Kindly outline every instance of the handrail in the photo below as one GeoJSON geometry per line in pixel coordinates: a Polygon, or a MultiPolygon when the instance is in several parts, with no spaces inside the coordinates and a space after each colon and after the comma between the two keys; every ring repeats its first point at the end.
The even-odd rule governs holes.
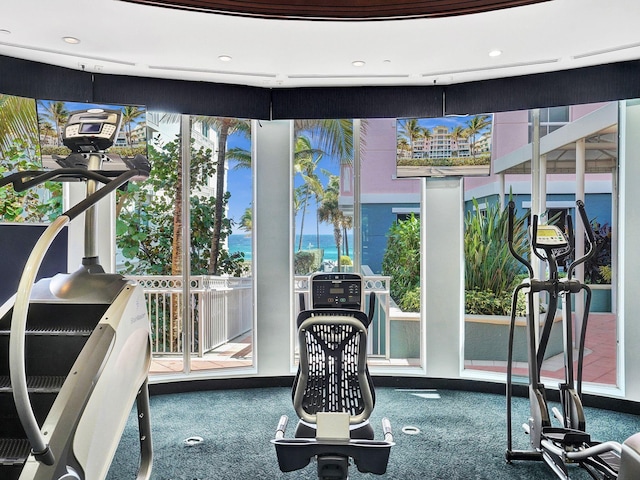
{"type": "Polygon", "coordinates": [[[69,216],[61,215],[48,227],[38,240],[29,257],[19,283],[15,301],[11,325],[9,347],[9,366],[13,395],[18,415],[31,445],[34,457],[47,465],[53,465],[55,458],[42,434],[35,418],[29,398],[26,374],[25,357],[25,343],[26,325],[29,301],[38,271],[45,255],[51,244],[58,234],[70,221],[69,216]]]}
{"type": "Polygon", "coordinates": [[[40,267],[51,244],[63,228],[72,220],[132,178],[146,173],[140,170],[129,170],[121,174],[68,210],[51,223],[38,240],[28,259],[19,283],[14,305],[11,326],[9,344],[9,368],[14,400],[18,415],[31,445],[33,457],[47,465],[53,465],[55,458],[38,426],[29,397],[26,374],[25,357],[25,336],[30,296],[40,267]]]}

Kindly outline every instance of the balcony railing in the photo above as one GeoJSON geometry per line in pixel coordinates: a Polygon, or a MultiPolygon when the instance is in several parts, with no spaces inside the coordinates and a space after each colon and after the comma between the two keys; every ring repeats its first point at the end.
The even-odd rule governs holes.
{"type": "MultiPolygon", "coordinates": [[[[218,347],[251,330],[253,325],[252,314],[252,278],[201,276],[191,276],[190,293],[191,353],[200,356],[218,347]]],[[[152,351],[154,355],[179,354],[183,352],[183,329],[182,310],[183,292],[181,276],[129,276],[143,287],[150,319],[152,334],[152,351]]],[[[390,302],[389,287],[390,277],[380,276],[365,276],[365,303],[367,310],[371,292],[375,292],[375,312],[370,328],[368,351],[370,356],[389,358],[390,332],[390,321],[389,314],[390,302]]],[[[299,294],[304,295],[305,305],[309,306],[309,276],[295,276],[296,314],[292,320],[292,328],[299,309],[299,294]]]]}
{"type": "MultiPolygon", "coordinates": [[[[191,353],[200,356],[252,329],[252,278],[201,276],[192,276],[190,289],[191,353]]],[[[181,276],[130,276],[131,280],[136,280],[143,287],[150,319],[152,334],[152,354],[176,354],[184,352],[182,334],[183,330],[182,309],[183,293],[181,276]]]]}

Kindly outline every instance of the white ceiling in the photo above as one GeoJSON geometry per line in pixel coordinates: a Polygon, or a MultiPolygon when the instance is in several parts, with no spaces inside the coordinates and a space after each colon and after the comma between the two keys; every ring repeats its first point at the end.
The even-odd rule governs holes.
{"type": "Polygon", "coordinates": [[[115,0],[2,0],[0,7],[0,54],[93,72],[217,82],[269,87],[447,84],[575,68],[640,58],[640,0],[559,0],[485,13],[445,18],[377,21],[334,21],[271,20],[192,12],[132,4],[115,0]],[[61,39],[66,36],[76,37],[81,42],[72,46],[61,39]],[[503,51],[497,58],[488,55],[494,48],[503,51]],[[218,58],[222,55],[232,56],[232,61],[223,62],[218,58]],[[364,66],[354,67],[352,61],[364,61],[364,66]]]}

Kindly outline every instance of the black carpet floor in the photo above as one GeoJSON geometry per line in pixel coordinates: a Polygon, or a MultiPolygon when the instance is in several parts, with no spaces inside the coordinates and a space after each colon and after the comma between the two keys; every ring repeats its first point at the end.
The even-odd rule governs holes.
{"type": "MultiPolygon", "coordinates": [[[[284,413],[290,417],[288,436],[292,436],[297,418],[292,408],[289,389],[285,388],[205,391],[151,397],[152,428],[155,457],[152,478],[159,480],[317,479],[315,463],[298,472],[284,473],[279,471],[274,447],[271,443],[279,417],[284,413]],[[202,442],[189,446],[184,441],[193,436],[202,437],[202,442]]],[[[516,462],[508,465],[503,458],[506,446],[505,397],[501,395],[448,390],[417,390],[378,388],[376,406],[372,419],[377,438],[382,438],[381,419],[385,416],[391,420],[396,445],[392,448],[387,473],[382,477],[358,472],[354,466],[350,470],[350,479],[367,479],[382,478],[402,480],[422,479],[479,480],[553,479],[557,477],[541,462],[516,462]],[[418,428],[419,433],[411,435],[401,432],[406,426],[418,428]]],[[[587,408],[587,428],[593,439],[621,441],[640,430],[640,416],[587,408]]],[[[137,470],[138,456],[137,423],[132,413],[109,473],[108,480],[134,479],[137,470]]],[[[525,399],[514,400],[514,448],[527,448],[528,440],[520,426],[528,417],[528,405],[525,399]]],[[[584,471],[574,469],[572,479],[589,479],[584,471]]]]}

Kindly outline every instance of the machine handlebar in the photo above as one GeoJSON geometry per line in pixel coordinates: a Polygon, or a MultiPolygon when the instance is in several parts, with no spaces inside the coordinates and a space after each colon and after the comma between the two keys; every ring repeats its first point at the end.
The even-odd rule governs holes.
{"type": "Polygon", "coordinates": [[[529,278],[533,278],[534,275],[532,265],[524,258],[516,252],[513,246],[514,217],[515,215],[515,203],[511,200],[508,205],[508,246],[511,253],[513,257],[521,263],[528,269],[529,273],[529,278]]]}
{"type": "Polygon", "coordinates": [[[384,437],[385,442],[389,442],[389,443],[393,442],[393,437],[392,433],[391,424],[388,418],[386,418],[386,417],[382,419],[382,426],[384,437]]]}
{"type": "Polygon", "coordinates": [[[595,254],[595,236],[591,224],[588,219],[586,212],[584,201],[578,200],[576,204],[589,244],[589,249],[582,257],[575,260],[568,266],[568,278],[571,279],[573,272],[576,267],[592,258],[595,254]]]}

